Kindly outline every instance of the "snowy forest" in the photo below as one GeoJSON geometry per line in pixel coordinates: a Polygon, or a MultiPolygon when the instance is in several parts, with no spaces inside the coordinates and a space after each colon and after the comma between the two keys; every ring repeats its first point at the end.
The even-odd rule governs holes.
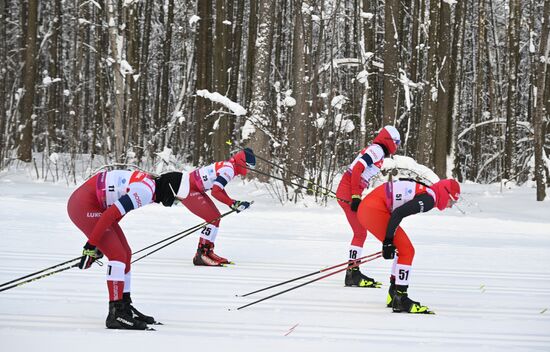
{"type": "MultiPolygon", "coordinates": [[[[460,181],[530,183],[537,186],[537,200],[544,200],[550,181],[550,96],[549,59],[550,0],[181,0],[0,0],[0,170],[18,161],[31,164],[40,178],[60,178],[59,170],[75,174],[75,164],[84,157],[100,164],[127,163],[149,168],[168,152],[176,162],[200,165],[227,158],[235,147],[251,146],[258,155],[289,171],[280,175],[287,180],[296,174],[328,187],[383,125],[396,125],[403,139],[398,154],[408,156],[434,170],[439,177],[455,177],[460,181]]],[[[259,172],[276,173],[268,163],[258,163],[259,172]]]]}

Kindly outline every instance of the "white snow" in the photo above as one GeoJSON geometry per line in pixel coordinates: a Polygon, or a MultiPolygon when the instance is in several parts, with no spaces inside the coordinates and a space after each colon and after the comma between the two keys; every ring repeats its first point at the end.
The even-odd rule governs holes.
{"type": "Polygon", "coordinates": [[[256,131],[256,129],[254,125],[251,121],[247,119],[244,124],[241,132],[241,136],[243,140],[248,140],[256,131]]]}
{"type": "Polygon", "coordinates": [[[348,133],[352,132],[355,128],[353,121],[349,119],[345,119],[341,113],[335,115],[335,121],[334,123],[336,127],[339,127],[340,132],[347,133],[348,133]]]}
{"type": "Polygon", "coordinates": [[[333,97],[331,101],[331,106],[336,109],[342,109],[343,105],[346,103],[347,99],[345,96],[341,95],[337,95],[333,97]]]}
{"type": "Polygon", "coordinates": [[[315,127],[319,129],[321,129],[325,126],[326,122],[326,119],[322,117],[318,117],[314,122],[315,127]]]}
{"type": "MultiPolygon", "coordinates": [[[[135,307],[165,323],[154,332],[119,331],[104,329],[107,307],[105,266],[82,271],[73,269],[0,293],[0,338],[2,350],[11,352],[45,350],[59,352],[112,350],[119,347],[129,351],[184,351],[203,348],[242,352],[402,350],[408,351],[550,351],[550,256],[550,201],[535,202],[535,189],[520,187],[500,192],[498,185],[463,184],[465,216],[453,209],[442,212],[435,210],[405,219],[402,225],[415,245],[416,253],[409,295],[434,309],[438,315],[420,316],[392,313],[385,305],[390,262],[378,259],[362,267],[364,272],[385,283],[382,289],[344,288],[342,273],[241,310],[235,308],[302,282],[297,282],[243,298],[236,296],[346,261],[351,232],[343,213],[334,200],[324,208],[307,199],[299,204],[280,205],[263,186],[235,179],[226,188],[233,198],[256,201],[250,209],[223,219],[216,243],[216,251],[238,263],[224,268],[193,267],[191,260],[196,248],[197,234],[193,234],[133,265],[133,298],[135,307]]],[[[0,283],[79,256],[85,238],[66,215],[66,202],[75,186],[31,180],[25,171],[0,174],[0,283]]],[[[181,205],[169,208],[154,204],[132,212],[120,222],[134,251],[202,222],[181,205]]],[[[369,234],[363,254],[380,251],[380,243],[369,234]]],[[[223,213],[229,209],[224,205],[217,203],[223,213]]]]}
{"type": "Polygon", "coordinates": [[[357,79],[359,83],[364,84],[368,83],[368,75],[369,75],[368,71],[364,70],[362,70],[356,75],[356,79],[357,79]]]}
{"type": "Polygon", "coordinates": [[[374,14],[369,12],[361,12],[360,16],[362,17],[360,18],[363,18],[367,20],[371,20],[374,16],[374,14]]]}
{"type": "Polygon", "coordinates": [[[218,103],[222,104],[233,112],[236,116],[246,115],[247,112],[246,109],[239,104],[232,101],[228,98],[224,96],[217,92],[212,93],[205,89],[203,90],[198,90],[197,95],[218,103]]]}
{"type": "Polygon", "coordinates": [[[123,76],[127,74],[133,74],[134,72],[134,71],[132,67],[128,62],[128,61],[123,59],[120,63],[120,71],[123,76]]]}
{"type": "Polygon", "coordinates": [[[59,82],[63,79],[59,78],[55,78],[53,79],[49,76],[45,76],[42,82],[45,87],[47,87],[53,83],[59,82]]]}
{"type": "Polygon", "coordinates": [[[288,95],[283,100],[283,105],[287,107],[294,107],[296,105],[296,101],[292,96],[288,95]]]}
{"type": "Polygon", "coordinates": [[[193,25],[197,23],[201,18],[199,16],[195,15],[194,15],[189,18],[189,25],[193,25]]]}

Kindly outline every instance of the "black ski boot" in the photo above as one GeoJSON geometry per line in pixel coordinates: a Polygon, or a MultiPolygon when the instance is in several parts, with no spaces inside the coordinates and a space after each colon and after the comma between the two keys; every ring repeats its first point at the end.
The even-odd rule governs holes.
{"type": "Polygon", "coordinates": [[[147,324],[152,324],[161,325],[161,323],[157,322],[154,318],[154,317],[146,315],[137,310],[131,303],[132,303],[132,298],[131,300],[130,292],[124,292],[122,301],[126,303],[127,305],[128,311],[131,316],[136,320],[141,321],[147,324]]]}
{"type": "Polygon", "coordinates": [[[388,292],[386,303],[387,304],[386,307],[388,308],[392,308],[393,304],[393,300],[396,293],[396,289],[395,278],[393,277],[391,278],[390,279],[390,286],[388,292]]]}
{"type": "Polygon", "coordinates": [[[146,323],[138,320],[133,317],[129,309],[128,304],[122,300],[115,301],[109,302],[109,312],[108,316],[106,320],[106,327],[110,329],[118,329],[141,330],[149,330],[149,329],[146,323]]]}
{"type": "Polygon", "coordinates": [[[396,285],[396,292],[393,298],[392,304],[392,308],[393,312],[403,312],[415,314],[435,314],[426,306],[421,305],[420,303],[412,300],[408,297],[407,290],[408,286],[396,285]]]}
{"type": "MultiPolygon", "coordinates": [[[[382,285],[382,283],[378,282],[374,279],[362,274],[358,267],[351,267],[346,270],[345,283],[345,287],[357,287],[380,288],[382,285]]],[[[350,266],[354,264],[354,262],[350,260],[349,264],[350,266]]]]}

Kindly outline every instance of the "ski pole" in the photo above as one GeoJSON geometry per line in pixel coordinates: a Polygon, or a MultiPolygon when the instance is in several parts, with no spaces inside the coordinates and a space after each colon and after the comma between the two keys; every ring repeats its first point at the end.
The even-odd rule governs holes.
{"type": "MultiPolygon", "coordinates": [[[[337,270],[322,276],[292,287],[288,289],[281,291],[266,297],[236,308],[236,310],[240,310],[253,305],[272,298],[304,286],[331,276],[341,272],[349,268],[343,268],[338,270],[337,270]]],[[[349,266],[350,268],[358,266],[365,263],[376,259],[382,256],[381,251],[374,256],[374,257],[358,262],[353,265],[349,266]]]]}
{"type": "MultiPolygon", "coordinates": [[[[289,283],[305,278],[321,273],[331,270],[344,265],[348,265],[350,261],[348,261],[326,268],[292,279],[282,282],[254,291],[241,295],[236,295],[236,297],[245,297],[257,293],[273,288],[289,283]]],[[[369,258],[380,254],[382,252],[378,252],[356,259],[361,260],[369,258]]]]}
{"type": "MultiPolygon", "coordinates": [[[[58,267],[76,260],[80,260],[82,256],[64,262],[38,271],[2,284],[1,286],[0,292],[47,277],[54,274],[79,266],[78,263],[35,277],[19,282],[19,281],[44,272],[58,267]],[[15,282],[19,283],[7,287],[3,287],[15,282]]],[[[144,258],[157,251],[187,236],[199,228],[224,217],[236,210],[232,210],[225,213],[210,222],[204,222],[162,240],[139,250],[133,253],[133,255],[141,252],[175,237],[182,234],[186,234],[181,237],[133,261],[132,263],[144,258]]]]}
{"type": "Polygon", "coordinates": [[[61,266],[77,260],[81,260],[82,256],[80,256],[64,262],[63,262],[47,268],[38,271],[18,278],[4,283],[0,284],[0,288],[13,283],[30,277],[44,272],[61,266]]]}
{"type": "MultiPolygon", "coordinates": [[[[309,187],[298,184],[293,182],[274,175],[251,168],[245,166],[244,168],[245,168],[253,172],[263,175],[276,179],[303,189],[314,191],[318,191],[319,190],[309,188],[309,187]]],[[[336,196],[332,194],[325,192],[326,193],[321,193],[321,195],[325,195],[335,199],[342,202],[349,204],[351,204],[350,200],[343,199],[336,196]]],[[[314,184],[313,183],[314,186],[319,187],[321,187],[314,184]]],[[[335,192],[331,191],[329,191],[333,193],[335,192]]]]}
{"type": "MultiPolygon", "coordinates": [[[[328,192],[329,193],[335,194],[335,192],[323,186],[317,184],[300,175],[297,173],[287,169],[271,161],[267,160],[267,159],[255,154],[255,157],[273,166],[298,178],[313,185],[319,189],[323,189],[323,190],[328,192]]],[[[240,150],[244,150],[244,148],[240,146],[236,145],[234,146],[240,149],[240,150]]],[[[230,145],[232,145],[232,141],[227,141],[226,143],[230,145]]],[[[250,170],[254,171],[256,170],[252,169],[250,170]]]]}
{"type": "MultiPolygon", "coordinates": [[[[0,292],[2,292],[22,285],[28,283],[44,278],[63,271],[76,267],[80,264],[78,263],[71,265],[42,275],[26,280],[10,286],[6,287],[0,289],[0,292]]],[[[76,259],[80,259],[82,257],[80,257],[76,259]]]]}
{"type": "MultiPolygon", "coordinates": [[[[209,224],[218,220],[236,211],[237,210],[231,210],[208,222],[204,222],[200,224],[179,233],[161,241],[149,246],[132,254],[136,254],[163,242],[176,236],[181,234],[181,236],[152,251],[132,261],[134,263],[149,256],[150,255],[190,235],[199,228],[209,224]]],[[[252,200],[251,204],[255,203],[252,200]]]]}
{"type": "MultiPolygon", "coordinates": [[[[152,244],[133,253],[131,254],[133,255],[137,254],[157,245],[158,245],[171,239],[180,235],[184,234],[188,232],[192,232],[200,228],[218,220],[226,216],[235,211],[236,210],[231,210],[210,221],[211,222],[204,222],[187,229],[179,232],[164,239],[152,244]]],[[[253,204],[253,202],[250,203],[253,204]]]]}

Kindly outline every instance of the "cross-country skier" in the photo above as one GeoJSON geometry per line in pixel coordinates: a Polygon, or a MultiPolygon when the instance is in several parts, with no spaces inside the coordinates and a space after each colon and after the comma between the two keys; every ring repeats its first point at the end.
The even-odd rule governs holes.
{"type": "MultiPolygon", "coordinates": [[[[367,234],[366,229],[362,226],[357,217],[357,210],[361,200],[361,195],[364,189],[368,188],[371,178],[379,172],[382,167],[383,159],[392,155],[396,152],[400,143],[400,135],[396,128],[392,126],[385,126],[374,139],[372,144],[362,150],[348,168],[341,180],[337,189],[336,195],[339,200],[338,203],[344,211],[353,232],[353,236],[350,244],[348,258],[350,266],[354,264],[358,258],[362,257],[362,250],[367,234]],[[344,201],[341,200],[350,200],[350,204],[344,201]]],[[[345,286],[366,287],[381,287],[381,283],[363,274],[358,267],[351,267],[346,271],[345,282],[345,286]]]]}
{"type": "Polygon", "coordinates": [[[250,148],[246,148],[233,155],[229,160],[217,162],[207,166],[196,169],[183,177],[181,186],[176,197],[193,213],[209,223],[201,230],[197,252],[192,260],[195,266],[220,266],[230,263],[229,260],[214,253],[215,242],[220,224],[220,213],[213,201],[206,193],[210,190],[213,197],[238,212],[245,210],[250,206],[250,202],[246,201],[235,200],[228,196],[224,187],[237,175],[245,176],[249,168],[254,168],[256,163],[254,152],[250,148]]]}
{"type": "Polygon", "coordinates": [[[387,307],[392,307],[394,312],[422,313],[427,314],[431,313],[428,307],[410,299],[407,292],[415,250],[405,231],[399,225],[403,218],[411,215],[428,211],[436,207],[440,210],[452,207],[459,198],[461,192],[459,183],[453,179],[444,179],[428,187],[418,182],[410,180],[399,180],[385,183],[377,187],[361,201],[358,211],[358,217],[361,224],[365,228],[383,243],[382,251],[384,259],[394,259],[390,279],[390,286],[387,298],[387,307]]]}
{"type": "Polygon", "coordinates": [[[106,255],[108,259],[107,274],[107,284],[109,295],[109,311],[106,321],[106,328],[142,330],[148,329],[147,324],[155,324],[155,318],[143,314],[133,307],[130,294],[131,288],[131,250],[123,232],[118,223],[127,212],[155,202],[161,203],[165,206],[171,206],[179,189],[183,173],[177,172],[171,172],[163,174],[156,178],[144,172],[136,171],[115,170],[101,172],[95,175],[74,191],[68,202],[68,214],[73,222],[88,238],[83,251],[83,257],[79,264],[79,269],[88,269],[94,261],[106,255]]]}

